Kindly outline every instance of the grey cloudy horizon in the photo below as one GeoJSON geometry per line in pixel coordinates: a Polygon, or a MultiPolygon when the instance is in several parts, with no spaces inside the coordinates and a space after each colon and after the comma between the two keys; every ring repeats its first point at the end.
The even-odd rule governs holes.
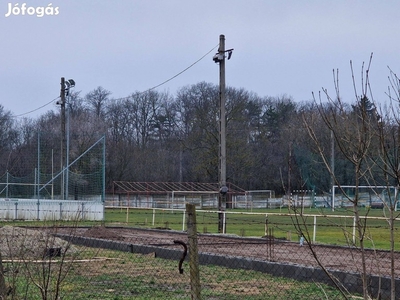
{"type": "MultiPolygon", "coordinates": [[[[333,81],[332,70],[339,69],[341,96],[350,103],[355,97],[351,80],[350,59],[359,81],[363,62],[368,63],[371,53],[373,57],[370,75],[374,98],[383,102],[387,100],[389,67],[395,72],[400,72],[397,14],[400,9],[400,2],[392,0],[382,1],[322,1],[222,0],[218,1],[158,0],[89,0],[49,1],[35,0],[20,2],[0,0],[0,36],[2,43],[0,86],[0,104],[15,115],[21,115],[33,110],[36,112],[24,116],[35,117],[49,110],[58,110],[55,99],[60,95],[60,77],[75,79],[76,84],[75,91],[81,91],[82,96],[100,86],[110,91],[112,99],[126,97],[136,91],[144,91],[165,81],[188,67],[218,44],[220,33],[225,35],[226,48],[235,48],[231,59],[226,63],[226,85],[238,88],[243,88],[262,97],[287,95],[297,102],[312,100],[312,92],[318,92],[323,87],[333,92],[333,81]],[[8,14],[10,7],[15,9],[19,14],[8,14]],[[22,6],[25,2],[25,10],[22,16],[22,6]],[[35,110],[50,102],[48,106],[35,110]]],[[[218,84],[218,65],[212,62],[213,52],[185,72],[157,89],[174,95],[180,88],[203,81],[218,84]]],[[[362,91],[358,81],[358,94],[362,91]]]]}

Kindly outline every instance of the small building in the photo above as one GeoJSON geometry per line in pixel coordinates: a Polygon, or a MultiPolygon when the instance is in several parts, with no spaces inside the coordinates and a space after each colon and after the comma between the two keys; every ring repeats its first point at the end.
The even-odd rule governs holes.
{"type": "MultiPolygon", "coordinates": [[[[218,208],[219,190],[219,183],[179,182],[141,182],[113,181],[113,198],[107,197],[105,206],[124,207],[155,208],[181,209],[185,208],[185,203],[190,203],[194,204],[198,207],[207,209],[218,208]]],[[[233,208],[237,197],[246,194],[246,191],[230,183],[227,183],[228,190],[226,202],[227,208],[233,208]]]]}

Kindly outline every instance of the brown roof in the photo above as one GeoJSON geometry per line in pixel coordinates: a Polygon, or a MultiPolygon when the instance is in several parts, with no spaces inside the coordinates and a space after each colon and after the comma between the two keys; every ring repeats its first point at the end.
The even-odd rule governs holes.
{"type": "MultiPolygon", "coordinates": [[[[210,183],[188,182],[138,182],[118,181],[114,181],[114,193],[147,193],[151,194],[183,191],[186,192],[194,192],[198,193],[205,192],[203,193],[218,192],[219,190],[219,183],[210,183]]],[[[241,194],[246,192],[244,190],[230,183],[226,183],[229,189],[229,193],[241,194]]]]}

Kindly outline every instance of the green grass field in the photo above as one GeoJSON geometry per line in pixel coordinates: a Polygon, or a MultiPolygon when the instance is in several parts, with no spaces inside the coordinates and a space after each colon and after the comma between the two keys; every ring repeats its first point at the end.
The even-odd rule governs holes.
{"type": "MultiPolygon", "coordinates": [[[[239,236],[252,237],[261,237],[271,232],[275,238],[295,241],[299,240],[298,227],[294,224],[301,224],[301,229],[312,241],[315,235],[315,243],[337,245],[347,245],[353,241],[353,211],[344,209],[338,209],[333,212],[331,210],[309,209],[304,209],[304,217],[289,215],[294,213],[286,208],[280,209],[261,209],[245,210],[231,209],[226,211],[226,233],[239,236]],[[266,231],[266,216],[268,216],[268,226],[266,231]],[[313,225],[316,220],[316,226],[313,225]]],[[[182,231],[186,229],[184,210],[117,208],[106,208],[105,213],[105,222],[91,221],[80,222],[72,221],[68,222],[50,221],[46,222],[30,221],[8,221],[3,224],[18,226],[59,226],[68,225],[78,226],[83,225],[87,226],[103,224],[110,226],[120,226],[167,229],[182,231]]],[[[361,214],[372,218],[366,220],[365,245],[369,248],[390,250],[390,234],[388,221],[384,218],[385,212],[381,209],[374,209],[368,210],[362,207],[361,214]]],[[[214,210],[197,210],[197,230],[201,233],[218,233],[218,213],[214,210]]],[[[396,219],[395,224],[395,250],[400,252],[400,219],[396,219]]],[[[356,233],[356,243],[358,238],[356,233]]]]}
{"type": "MultiPolygon", "coordinates": [[[[163,259],[145,255],[99,249],[92,249],[80,248],[78,256],[74,256],[74,262],[67,262],[64,266],[64,273],[68,269],[67,276],[59,282],[57,299],[79,300],[94,299],[108,300],[149,299],[188,299],[190,295],[190,275],[188,261],[183,266],[185,273],[177,274],[177,261],[163,259]],[[97,256],[101,259],[92,259],[97,256]]],[[[235,300],[246,299],[252,300],[265,299],[342,299],[341,294],[332,287],[322,284],[307,282],[301,282],[286,278],[273,276],[260,272],[238,269],[233,269],[209,265],[202,265],[200,271],[201,293],[204,299],[235,300]]],[[[33,262],[24,261],[23,264],[14,263],[6,264],[7,268],[19,270],[13,277],[7,277],[7,283],[14,287],[12,299],[28,299],[32,300],[47,299],[55,299],[59,263],[53,263],[46,268],[33,262]],[[42,290],[46,297],[41,294],[39,286],[47,286],[42,290]]]]}
{"type": "MultiPolygon", "coordinates": [[[[298,241],[298,230],[294,224],[301,224],[300,229],[312,239],[315,234],[315,242],[320,243],[338,245],[345,245],[353,241],[353,214],[351,210],[339,209],[334,212],[329,210],[309,209],[304,210],[304,217],[297,216],[290,216],[287,208],[269,210],[263,209],[249,211],[241,210],[226,210],[226,233],[240,236],[253,237],[261,237],[266,235],[266,218],[268,214],[268,225],[267,233],[271,231],[274,237],[294,241],[298,241]],[[313,225],[316,220],[316,226],[313,225]]],[[[117,208],[119,209],[106,209],[105,220],[108,225],[115,224],[127,226],[154,228],[166,228],[174,230],[182,230],[186,229],[183,210],[177,210],[117,208]]],[[[382,209],[376,209],[368,210],[362,207],[361,214],[372,218],[366,220],[366,228],[365,239],[367,248],[390,249],[390,234],[388,221],[384,219],[384,213],[382,209]],[[375,219],[371,217],[378,217],[383,219],[375,219]]],[[[218,214],[214,211],[205,211],[197,210],[197,230],[202,233],[218,233],[218,214]]],[[[400,241],[399,229],[400,225],[400,220],[395,221],[395,240],[400,241]]],[[[400,244],[396,243],[396,250],[400,250],[400,244]]],[[[358,238],[356,233],[356,243],[358,238]]]]}

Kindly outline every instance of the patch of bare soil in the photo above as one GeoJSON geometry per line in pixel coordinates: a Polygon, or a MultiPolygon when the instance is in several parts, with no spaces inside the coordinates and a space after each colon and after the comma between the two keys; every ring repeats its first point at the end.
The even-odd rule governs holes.
{"type": "MultiPolygon", "coordinates": [[[[252,259],[295,264],[313,267],[319,267],[312,252],[307,245],[301,246],[297,243],[278,240],[272,240],[264,238],[244,238],[229,236],[206,234],[198,234],[198,244],[199,252],[208,253],[213,253],[218,255],[229,256],[247,257],[252,259]]],[[[150,245],[171,248],[180,248],[180,246],[174,244],[174,240],[180,240],[187,243],[188,239],[186,233],[166,230],[150,230],[120,227],[104,227],[100,226],[89,228],[75,228],[74,235],[110,240],[122,241],[128,243],[139,245],[150,245]]],[[[323,265],[332,270],[338,270],[350,272],[359,272],[361,267],[361,256],[358,249],[354,248],[323,245],[313,245],[313,250],[323,265]]],[[[377,275],[390,276],[390,262],[391,260],[389,251],[379,251],[367,250],[365,254],[367,261],[368,273],[377,275]]],[[[395,268],[396,276],[400,278],[400,253],[395,252],[395,268]]],[[[60,228],[56,230],[61,233],[66,233],[67,229],[60,228]]]]}
{"type": "Polygon", "coordinates": [[[75,247],[74,247],[64,240],[53,236],[42,230],[31,229],[18,227],[8,226],[8,225],[0,228],[0,252],[3,259],[7,259],[11,258],[15,259],[30,258],[42,258],[50,248],[61,248],[61,252],[66,250],[68,246],[68,251],[76,251],[75,247]]]}

